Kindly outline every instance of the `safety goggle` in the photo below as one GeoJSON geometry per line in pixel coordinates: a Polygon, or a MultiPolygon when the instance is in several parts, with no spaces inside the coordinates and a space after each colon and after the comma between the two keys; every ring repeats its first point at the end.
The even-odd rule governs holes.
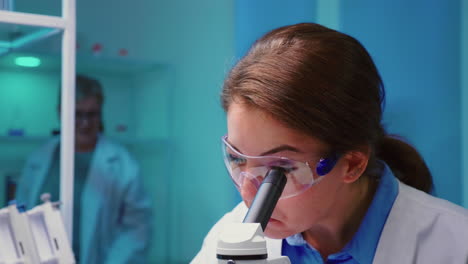
{"type": "Polygon", "coordinates": [[[222,147],[224,162],[229,173],[238,190],[241,191],[244,187],[253,188],[257,190],[270,169],[277,167],[282,168],[285,172],[287,182],[280,198],[281,199],[297,196],[313,185],[321,181],[333,168],[339,158],[336,154],[328,158],[320,158],[315,167],[315,171],[311,169],[309,163],[292,160],[288,158],[276,156],[250,156],[242,154],[227,142],[227,136],[222,136],[222,147]]]}

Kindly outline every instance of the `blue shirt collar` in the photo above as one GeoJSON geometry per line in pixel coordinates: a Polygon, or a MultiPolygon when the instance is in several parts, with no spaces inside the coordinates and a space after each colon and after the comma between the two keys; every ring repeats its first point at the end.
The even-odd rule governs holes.
{"type": "MultiPolygon", "coordinates": [[[[331,259],[347,253],[359,263],[372,263],[381,233],[394,202],[398,193],[398,182],[388,166],[385,163],[384,166],[377,190],[366,214],[358,230],[351,241],[349,242],[341,252],[330,255],[328,259],[331,259]]],[[[290,246],[309,246],[303,238],[301,234],[296,234],[285,239],[290,246]]]]}

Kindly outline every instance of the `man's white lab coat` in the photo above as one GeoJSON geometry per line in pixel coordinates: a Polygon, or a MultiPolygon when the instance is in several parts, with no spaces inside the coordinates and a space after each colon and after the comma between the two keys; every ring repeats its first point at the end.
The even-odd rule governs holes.
{"type": "MultiPolygon", "coordinates": [[[[88,175],[81,197],[81,222],[73,224],[80,224],[80,263],[91,264],[126,264],[147,263],[146,256],[151,235],[151,204],[143,189],[138,165],[125,148],[101,136],[95,148],[88,175]]],[[[24,203],[30,208],[34,206],[39,198],[41,189],[52,162],[53,155],[59,145],[59,138],[54,138],[41,147],[29,157],[23,170],[16,195],[16,200],[20,203],[24,203]]]]}

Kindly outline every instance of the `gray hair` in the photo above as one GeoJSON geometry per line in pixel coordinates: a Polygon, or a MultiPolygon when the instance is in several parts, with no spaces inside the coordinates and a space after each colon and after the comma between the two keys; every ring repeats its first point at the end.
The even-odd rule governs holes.
{"type": "MultiPolygon", "coordinates": [[[[75,82],[76,89],[75,102],[83,99],[89,97],[93,97],[97,98],[99,105],[102,106],[104,102],[104,96],[102,87],[101,83],[97,80],[84,75],[77,75],[75,82]]],[[[57,105],[60,110],[61,104],[61,90],[59,85],[58,103],[57,105]]]]}
{"type": "Polygon", "coordinates": [[[104,99],[104,97],[101,84],[98,80],[82,75],[77,75],[76,78],[76,101],[89,97],[93,97],[97,98],[100,105],[102,106],[104,99]]]}

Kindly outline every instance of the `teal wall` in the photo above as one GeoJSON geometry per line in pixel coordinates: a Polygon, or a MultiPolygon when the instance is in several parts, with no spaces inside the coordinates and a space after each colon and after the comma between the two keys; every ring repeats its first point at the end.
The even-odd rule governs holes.
{"type": "Polygon", "coordinates": [[[219,217],[234,205],[232,195],[226,195],[235,191],[224,169],[220,153],[220,138],[225,132],[225,118],[220,106],[219,99],[220,89],[224,75],[231,65],[233,56],[233,7],[231,1],[203,0],[205,1],[172,1],[161,6],[157,14],[156,31],[161,33],[155,35],[154,44],[158,48],[153,50],[155,56],[165,61],[171,61],[174,66],[174,78],[171,106],[171,148],[170,167],[172,171],[169,176],[173,178],[169,187],[171,191],[170,202],[170,256],[181,263],[187,263],[201,247],[202,238],[219,217]]]}
{"type": "Polygon", "coordinates": [[[301,22],[312,22],[316,13],[316,0],[297,0],[289,1],[287,5],[281,0],[258,0],[254,1],[246,0],[235,0],[235,42],[236,56],[239,58],[243,56],[254,42],[257,39],[269,31],[278,27],[301,22]]]}
{"type": "Polygon", "coordinates": [[[406,1],[402,0],[390,1],[372,1],[361,0],[352,2],[342,1],[340,25],[343,31],[356,37],[366,46],[375,60],[383,79],[386,88],[387,98],[383,121],[389,132],[402,135],[415,145],[425,159],[432,173],[435,184],[435,195],[461,205],[462,192],[461,161],[461,115],[460,93],[460,1],[406,1]]]}
{"type": "Polygon", "coordinates": [[[234,56],[233,39],[233,3],[229,1],[206,0],[200,1],[178,1],[135,4],[140,16],[130,26],[122,25],[123,31],[132,30],[131,36],[141,40],[133,44],[134,57],[158,61],[170,64],[169,105],[169,148],[168,173],[160,176],[154,171],[154,177],[167,178],[168,207],[166,211],[156,211],[155,215],[161,215],[161,222],[154,223],[159,232],[165,233],[168,240],[155,247],[166,247],[166,263],[186,263],[194,256],[201,246],[202,239],[217,219],[234,205],[233,195],[228,195],[235,191],[224,169],[220,153],[220,138],[225,132],[225,118],[219,103],[219,95],[224,75],[231,65],[234,56]]]}
{"type": "Polygon", "coordinates": [[[56,73],[12,70],[7,70],[3,67],[0,72],[0,111],[0,134],[5,137],[9,129],[23,129],[27,135],[35,137],[49,135],[51,130],[57,127],[58,123],[57,105],[59,76],[56,73]],[[24,108],[27,104],[31,108],[24,108]]]}

